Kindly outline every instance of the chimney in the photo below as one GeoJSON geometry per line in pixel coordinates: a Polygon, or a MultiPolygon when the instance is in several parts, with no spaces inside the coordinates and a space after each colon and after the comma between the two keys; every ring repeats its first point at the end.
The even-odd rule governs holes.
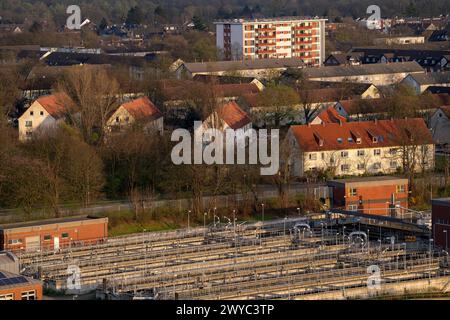
{"type": "Polygon", "coordinates": [[[375,124],[377,124],[377,118],[375,118],[374,121],[375,124]]]}

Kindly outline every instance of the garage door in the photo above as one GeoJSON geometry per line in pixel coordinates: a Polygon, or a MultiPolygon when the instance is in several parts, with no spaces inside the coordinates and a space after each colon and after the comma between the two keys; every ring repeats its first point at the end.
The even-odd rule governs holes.
{"type": "Polygon", "coordinates": [[[26,247],[26,251],[36,251],[40,249],[40,237],[38,236],[34,236],[32,237],[26,237],[25,239],[26,247]]]}

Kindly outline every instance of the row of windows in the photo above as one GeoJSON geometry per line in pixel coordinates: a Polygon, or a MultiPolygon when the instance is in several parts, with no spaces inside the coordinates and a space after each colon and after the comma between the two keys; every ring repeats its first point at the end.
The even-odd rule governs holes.
{"type": "MultiPolygon", "coordinates": [[[[348,192],[348,196],[357,196],[358,194],[358,189],[356,188],[349,188],[348,192]]],[[[399,193],[404,193],[406,189],[406,186],[404,185],[396,185],[396,192],[399,193]]]]}
{"type": "MultiPolygon", "coordinates": [[[[36,300],[36,291],[34,290],[30,291],[25,291],[21,293],[21,300],[36,300]]],[[[14,294],[12,293],[8,294],[6,294],[0,295],[0,300],[14,300],[14,294]]]]}
{"type": "MultiPolygon", "coordinates": [[[[343,151],[341,151],[340,156],[342,158],[348,158],[349,156],[349,151],[345,150],[343,151]]],[[[366,150],[357,150],[357,155],[358,157],[362,157],[366,155],[366,150]]],[[[376,156],[380,156],[381,154],[381,149],[373,149],[373,155],[376,156]]],[[[317,160],[317,154],[315,153],[310,153],[309,156],[309,160],[317,160]]],[[[397,154],[397,150],[395,149],[390,149],[388,152],[389,155],[395,155],[397,154]]],[[[324,153],[321,153],[321,158],[324,159],[324,153]]]]}
{"type": "MultiPolygon", "coordinates": [[[[8,239],[8,244],[11,245],[16,245],[21,244],[23,243],[23,239],[10,239],[9,241],[8,239]]],[[[51,235],[44,235],[43,239],[45,240],[43,241],[49,241],[53,238],[52,237],[51,235]]],[[[62,239],[65,239],[69,237],[69,234],[67,233],[62,233],[61,236],[62,239]]]]}
{"type": "MultiPolygon", "coordinates": [[[[30,111],[30,116],[33,116],[34,115],[34,111],[30,111]]],[[[43,116],[44,114],[44,112],[42,111],[40,111],[40,115],[43,116]]]]}

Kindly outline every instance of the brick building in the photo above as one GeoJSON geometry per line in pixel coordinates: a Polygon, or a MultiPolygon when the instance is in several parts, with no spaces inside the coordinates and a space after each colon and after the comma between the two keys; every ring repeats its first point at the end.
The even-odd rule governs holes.
{"type": "Polygon", "coordinates": [[[4,271],[0,271],[0,300],[42,300],[43,290],[41,281],[4,271]]]}
{"type": "Polygon", "coordinates": [[[97,218],[96,217],[71,217],[10,224],[0,226],[0,250],[18,251],[57,250],[62,247],[67,247],[71,245],[80,245],[90,243],[98,243],[107,239],[108,231],[108,218],[97,218]]]}
{"type": "Polygon", "coordinates": [[[42,300],[42,283],[39,281],[19,275],[19,261],[17,257],[10,252],[0,252],[0,300],[42,300]]]}
{"type": "Polygon", "coordinates": [[[369,177],[342,179],[329,181],[328,184],[333,190],[333,207],[356,212],[378,215],[387,215],[400,218],[408,207],[408,179],[388,176],[379,176],[375,177],[369,177]]]}
{"type": "Polygon", "coordinates": [[[233,19],[218,21],[215,22],[216,28],[216,41],[217,47],[223,51],[225,60],[246,60],[276,58],[297,58],[301,59],[308,65],[320,66],[325,58],[325,23],[326,19],[322,19],[305,17],[281,17],[279,18],[251,19],[233,19]]]}
{"type": "Polygon", "coordinates": [[[432,200],[432,229],[433,237],[436,246],[443,248],[448,251],[450,247],[450,198],[441,198],[432,200]]]}

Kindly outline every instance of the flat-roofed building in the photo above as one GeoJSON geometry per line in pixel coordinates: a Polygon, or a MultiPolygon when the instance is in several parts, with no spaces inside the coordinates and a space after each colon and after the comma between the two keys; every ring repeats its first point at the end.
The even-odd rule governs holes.
{"type": "Polygon", "coordinates": [[[42,282],[37,280],[6,271],[0,271],[0,300],[42,300],[43,293],[43,289],[42,282]]]}
{"type": "Polygon", "coordinates": [[[448,252],[450,244],[450,198],[442,198],[438,199],[432,199],[432,232],[434,241],[436,246],[443,248],[448,252]]]}
{"type": "Polygon", "coordinates": [[[400,217],[408,207],[408,179],[388,176],[378,176],[374,177],[362,177],[334,180],[328,181],[328,186],[332,188],[333,192],[333,207],[355,212],[378,215],[387,215],[396,217],[400,217]]]}
{"type": "Polygon", "coordinates": [[[70,217],[17,223],[7,224],[0,226],[0,250],[19,251],[57,250],[62,247],[67,247],[73,245],[81,245],[102,242],[106,240],[108,235],[108,218],[100,218],[88,216],[78,217],[70,217]]]}

